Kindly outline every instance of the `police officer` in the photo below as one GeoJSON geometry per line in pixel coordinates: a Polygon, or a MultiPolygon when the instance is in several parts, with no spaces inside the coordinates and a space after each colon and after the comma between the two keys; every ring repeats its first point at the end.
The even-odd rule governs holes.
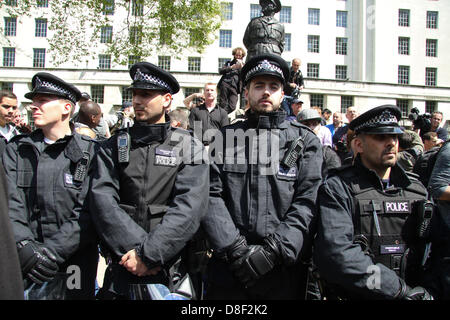
{"type": "MultiPolygon", "coordinates": [[[[9,212],[12,223],[26,289],[33,283],[40,285],[45,282],[62,283],[68,291],[66,299],[94,299],[94,289],[97,266],[98,251],[94,230],[84,206],[84,202],[88,188],[91,159],[95,151],[96,145],[91,139],[71,131],[69,121],[81,92],[74,86],[51,74],[41,71],[32,77],[32,91],[24,96],[32,100],[31,109],[35,125],[38,129],[27,135],[18,135],[9,142],[3,155],[3,161],[8,182],[9,212]]],[[[58,294],[64,294],[64,287],[58,294]]]]}
{"type": "Polygon", "coordinates": [[[249,104],[247,119],[223,128],[221,134],[223,141],[217,136],[210,148],[212,154],[210,198],[208,213],[202,224],[208,236],[215,253],[208,266],[208,282],[206,292],[206,299],[291,299],[304,298],[306,266],[301,263],[308,260],[307,254],[310,224],[314,214],[314,204],[321,179],[322,148],[319,140],[310,129],[296,122],[285,121],[286,113],[279,108],[283,97],[283,88],[289,75],[288,64],[278,55],[268,54],[254,57],[245,64],[241,74],[245,89],[245,96],[249,104]],[[224,157],[216,156],[222,153],[224,157]]]}
{"type": "Polygon", "coordinates": [[[131,288],[136,288],[138,284],[161,283],[173,289],[172,267],[179,254],[198,229],[200,222],[206,211],[209,182],[209,172],[207,164],[195,160],[196,155],[204,151],[201,142],[191,137],[187,130],[171,127],[170,120],[166,115],[171,106],[172,98],[180,89],[178,82],[171,74],[152,64],[145,62],[140,62],[133,65],[130,70],[132,81],[133,105],[135,113],[135,121],[133,127],[118,130],[114,136],[104,143],[95,160],[97,174],[92,178],[90,205],[94,214],[93,219],[108,257],[109,262],[100,297],[106,299],[125,299],[134,298],[128,294],[131,288]]]}
{"type": "Polygon", "coordinates": [[[427,291],[421,287],[421,271],[424,252],[418,233],[419,227],[426,221],[420,218],[427,198],[427,191],[417,179],[403,170],[397,163],[398,136],[404,132],[399,126],[398,121],[401,117],[401,112],[396,106],[384,105],[369,110],[352,121],[348,128],[356,133],[352,143],[353,152],[357,155],[353,165],[342,167],[331,173],[320,188],[317,201],[319,208],[318,230],[315,242],[314,255],[327,298],[360,299],[432,299],[427,291]]]}

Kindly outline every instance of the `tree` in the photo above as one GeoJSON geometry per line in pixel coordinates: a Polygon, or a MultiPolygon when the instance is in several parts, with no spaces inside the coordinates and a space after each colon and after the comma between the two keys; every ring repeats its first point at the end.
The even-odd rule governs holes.
{"type": "MultiPolygon", "coordinates": [[[[215,40],[215,32],[221,25],[221,11],[220,0],[65,0],[7,0],[0,2],[0,9],[10,17],[18,17],[18,21],[22,16],[47,18],[49,32],[47,39],[49,45],[48,52],[52,59],[53,64],[57,66],[67,61],[74,63],[86,61],[86,57],[96,58],[98,54],[111,55],[111,61],[125,66],[131,57],[139,59],[157,54],[172,55],[179,55],[184,49],[191,49],[201,53],[215,40]],[[46,5],[48,10],[43,9],[46,5]]],[[[3,36],[3,41],[9,41],[3,36]]]]}

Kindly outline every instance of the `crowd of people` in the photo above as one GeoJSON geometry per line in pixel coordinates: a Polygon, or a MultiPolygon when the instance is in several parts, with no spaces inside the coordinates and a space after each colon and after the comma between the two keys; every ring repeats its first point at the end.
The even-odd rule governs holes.
{"type": "Polygon", "coordinates": [[[148,284],[162,284],[188,299],[208,300],[285,299],[396,299],[417,300],[446,299],[450,297],[449,233],[450,169],[448,136],[441,128],[443,116],[439,111],[432,113],[429,133],[400,127],[401,112],[395,105],[383,105],[362,113],[354,106],[347,108],[343,123],[343,114],[314,106],[304,107],[300,97],[304,86],[299,59],[293,59],[291,68],[278,54],[253,55],[244,64],[245,50],[236,47],[232,60],[222,67],[220,84],[206,83],[202,92],[188,96],[184,101],[187,110],[172,107],[173,95],[179,92],[181,86],[172,74],[150,63],[140,61],[130,68],[132,103],[126,102],[115,115],[104,115],[100,106],[71,84],[47,72],[39,72],[32,77],[32,90],[24,96],[32,101],[31,110],[36,130],[32,131],[17,115],[17,97],[11,92],[0,92],[0,126],[2,243],[0,253],[3,260],[0,270],[0,299],[34,299],[36,292],[47,286],[46,299],[144,299],[148,284]],[[96,282],[99,254],[105,258],[107,265],[101,289],[96,282]],[[246,106],[237,107],[241,96],[246,106]]]}

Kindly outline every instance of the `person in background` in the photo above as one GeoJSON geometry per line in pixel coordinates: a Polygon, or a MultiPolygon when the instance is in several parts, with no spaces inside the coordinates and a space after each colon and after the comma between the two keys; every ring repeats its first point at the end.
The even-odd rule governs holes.
{"type": "Polygon", "coordinates": [[[436,132],[430,132],[432,131],[425,133],[422,138],[425,152],[430,150],[436,147],[437,146],[439,147],[445,142],[438,138],[438,137],[436,132]]]}
{"type": "Polygon", "coordinates": [[[332,141],[331,132],[325,127],[320,124],[322,118],[316,109],[306,109],[299,112],[297,116],[297,121],[305,125],[311,129],[316,134],[320,141],[322,145],[327,145],[331,147],[332,145],[332,141]]]}
{"type": "Polygon", "coordinates": [[[298,113],[302,110],[303,106],[303,101],[297,98],[294,98],[291,105],[292,115],[286,117],[286,120],[291,121],[297,120],[298,113]]]}
{"type": "Polygon", "coordinates": [[[172,128],[173,127],[180,128],[187,130],[188,130],[189,126],[188,116],[187,112],[181,109],[176,109],[169,112],[168,115],[170,119],[172,128]]]}
{"type": "Polygon", "coordinates": [[[397,159],[398,164],[406,171],[412,172],[416,161],[423,152],[424,150],[424,146],[420,137],[419,134],[414,131],[410,130],[404,130],[404,133],[398,136],[399,145],[397,159]]]}
{"type": "Polygon", "coordinates": [[[88,136],[95,140],[97,134],[92,130],[99,125],[102,116],[102,112],[100,106],[96,103],[92,101],[86,101],[81,103],[80,102],[80,106],[77,119],[78,121],[74,123],[74,127],[77,132],[88,136]]]}
{"type": "Polygon", "coordinates": [[[19,132],[13,124],[15,115],[18,110],[17,101],[17,97],[14,93],[7,91],[2,90],[0,93],[0,155],[7,142],[14,136],[19,134],[19,132]]]}
{"type": "Polygon", "coordinates": [[[326,125],[326,126],[330,131],[333,137],[337,129],[341,127],[343,123],[342,118],[342,113],[340,112],[335,112],[333,115],[333,120],[331,124],[326,125]]]}
{"type": "Polygon", "coordinates": [[[240,71],[244,64],[243,60],[246,54],[244,48],[238,47],[232,50],[233,59],[231,61],[227,61],[224,66],[219,68],[219,74],[222,75],[217,86],[218,92],[218,103],[220,107],[224,109],[229,114],[235,110],[236,108],[240,92],[241,92],[240,71]]]}

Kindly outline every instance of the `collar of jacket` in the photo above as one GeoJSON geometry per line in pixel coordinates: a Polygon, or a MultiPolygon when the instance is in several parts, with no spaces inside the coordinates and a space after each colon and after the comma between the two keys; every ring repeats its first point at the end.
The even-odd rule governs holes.
{"type": "Polygon", "coordinates": [[[141,122],[135,122],[134,126],[130,128],[130,135],[133,143],[140,145],[147,145],[153,142],[161,142],[165,141],[168,135],[170,128],[170,122],[161,123],[155,124],[149,124],[141,122]]]}
{"type": "MultiPolygon", "coordinates": [[[[374,170],[368,168],[363,165],[360,154],[358,154],[354,162],[354,166],[359,172],[363,174],[361,177],[366,177],[372,185],[374,185],[377,189],[384,190],[382,181],[374,170]]],[[[390,178],[390,185],[397,187],[404,188],[411,184],[411,181],[403,169],[396,163],[391,169],[390,178]]]]}
{"type": "MultiPolygon", "coordinates": [[[[82,139],[82,136],[76,133],[72,133],[74,134],[64,136],[64,137],[59,139],[53,144],[51,146],[65,145],[64,149],[64,153],[66,157],[75,163],[82,159],[83,155],[83,151],[80,146],[79,140],[82,139]]],[[[29,144],[33,145],[37,147],[38,144],[44,143],[44,135],[41,129],[37,129],[24,138],[23,142],[29,144]]]]}
{"type": "Polygon", "coordinates": [[[287,122],[285,122],[286,116],[286,112],[280,110],[264,114],[260,114],[254,113],[250,108],[246,113],[248,127],[258,129],[274,129],[276,128],[283,129],[287,128],[287,122]]]}

